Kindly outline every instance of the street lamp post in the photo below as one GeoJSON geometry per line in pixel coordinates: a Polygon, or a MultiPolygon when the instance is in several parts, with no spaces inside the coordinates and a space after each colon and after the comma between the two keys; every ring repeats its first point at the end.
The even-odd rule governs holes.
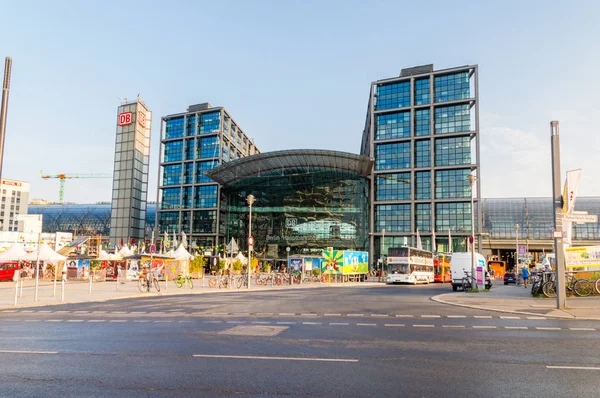
{"type": "Polygon", "coordinates": [[[248,266],[247,271],[248,283],[247,285],[250,290],[251,280],[252,255],[253,248],[252,227],[252,206],[255,201],[255,197],[251,194],[247,196],[246,200],[249,206],[249,217],[248,240],[249,241],[248,248],[248,266]]]}
{"type": "Polygon", "coordinates": [[[515,223],[516,241],[515,261],[515,265],[514,269],[515,273],[515,278],[519,277],[518,276],[519,269],[518,268],[518,263],[519,253],[518,255],[519,247],[518,241],[519,233],[519,229],[520,227],[518,223],[516,225],[515,223]]]}
{"type": "Polygon", "coordinates": [[[381,274],[383,277],[384,260],[385,256],[384,253],[384,245],[385,233],[385,229],[382,229],[381,248],[381,255],[380,253],[381,259],[381,274]]]}
{"type": "MultiPolygon", "coordinates": [[[[478,290],[480,286],[477,286],[476,267],[475,261],[474,248],[475,241],[474,236],[475,223],[474,212],[474,186],[476,178],[472,173],[467,176],[471,189],[471,237],[470,239],[471,247],[472,283],[478,290]]],[[[482,278],[482,282],[485,286],[485,272],[482,278]]]]}

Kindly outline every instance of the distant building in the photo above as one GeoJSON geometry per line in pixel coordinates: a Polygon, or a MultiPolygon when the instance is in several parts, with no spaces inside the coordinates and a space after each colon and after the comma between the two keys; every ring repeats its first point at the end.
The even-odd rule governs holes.
{"type": "Polygon", "coordinates": [[[23,231],[24,225],[24,220],[19,220],[19,216],[27,215],[28,208],[30,183],[6,179],[2,179],[1,184],[0,227],[0,231],[23,231]]]}
{"type": "Polygon", "coordinates": [[[117,113],[117,124],[111,212],[110,233],[110,244],[118,244],[132,239],[143,240],[145,236],[146,210],[151,128],[152,114],[138,97],[137,101],[119,106],[117,113]]]}
{"type": "Polygon", "coordinates": [[[226,238],[225,219],[226,203],[222,203],[223,199],[220,185],[206,176],[205,172],[223,163],[260,153],[252,140],[247,136],[223,107],[212,107],[207,103],[188,106],[187,112],[162,117],[158,191],[157,230],[161,237],[166,231],[170,235],[186,232],[190,246],[208,247],[223,244],[226,238]]]}

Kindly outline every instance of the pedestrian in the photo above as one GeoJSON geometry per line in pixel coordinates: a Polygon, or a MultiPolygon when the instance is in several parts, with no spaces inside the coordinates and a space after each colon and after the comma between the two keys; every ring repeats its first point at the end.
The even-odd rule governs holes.
{"type": "Polygon", "coordinates": [[[529,271],[527,266],[525,267],[523,267],[522,271],[523,283],[525,288],[527,288],[527,285],[529,277],[529,271]]]}

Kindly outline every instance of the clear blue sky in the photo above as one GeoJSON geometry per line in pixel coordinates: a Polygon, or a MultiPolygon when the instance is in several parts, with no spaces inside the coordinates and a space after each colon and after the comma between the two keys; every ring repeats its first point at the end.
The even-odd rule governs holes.
{"type": "MultiPolygon", "coordinates": [[[[600,66],[600,1],[526,1],[400,1],[378,2],[352,1],[141,1],[32,1],[3,3],[0,31],[0,57],[12,56],[13,65],[3,177],[31,181],[31,197],[58,200],[58,181],[41,181],[38,173],[112,173],[116,116],[119,97],[135,98],[138,93],[154,113],[149,198],[155,198],[156,188],[160,116],[185,111],[188,105],[203,102],[225,106],[263,152],[291,148],[327,148],[358,153],[364,123],[369,85],[371,81],[397,75],[401,68],[430,63],[437,69],[466,64],[480,65],[482,164],[483,197],[551,196],[549,120],[561,121],[563,169],[583,168],[581,195],[600,195],[598,159],[600,107],[598,71],[600,66]]],[[[82,203],[110,200],[112,181],[108,180],[68,180],[65,200],[82,203]]]]}

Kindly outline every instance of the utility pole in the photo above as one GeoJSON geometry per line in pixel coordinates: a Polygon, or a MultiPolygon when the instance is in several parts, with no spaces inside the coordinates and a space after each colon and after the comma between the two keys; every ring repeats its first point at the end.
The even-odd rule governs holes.
{"type": "Polygon", "coordinates": [[[563,201],[561,187],[560,147],[559,128],[559,121],[550,121],[551,135],[552,163],[553,187],[554,215],[554,246],[556,261],[556,287],[557,309],[562,310],[566,309],[565,274],[565,265],[563,239],[562,237],[563,229],[562,213],[563,207],[563,201]]]}
{"type": "Polygon", "coordinates": [[[12,66],[12,60],[10,57],[6,57],[5,61],[4,76],[3,84],[2,89],[2,96],[0,108],[0,180],[2,176],[2,170],[4,150],[5,136],[6,127],[7,111],[9,93],[11,72],[12,66]]]}

